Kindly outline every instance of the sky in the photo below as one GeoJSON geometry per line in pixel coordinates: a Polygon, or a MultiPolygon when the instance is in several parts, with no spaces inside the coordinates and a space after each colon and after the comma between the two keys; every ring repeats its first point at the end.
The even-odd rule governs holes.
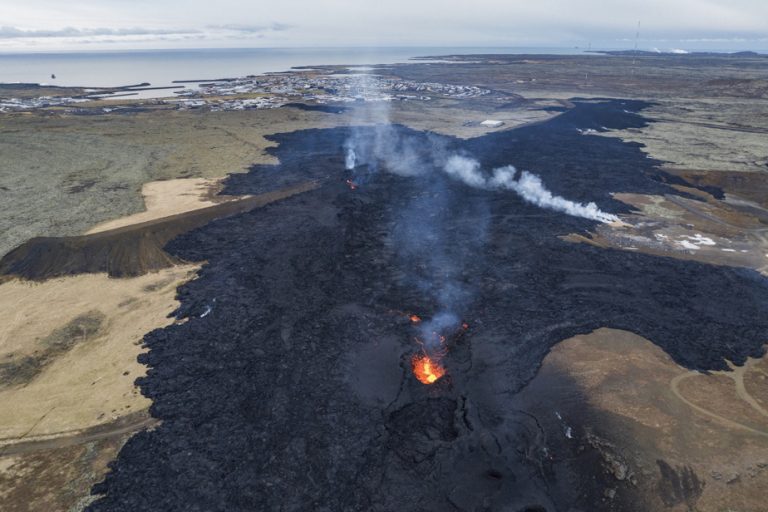
{"type": "Polygon", "coordinates": [[[640,22],[638,45],[640,49],[745,49],[768,50],[768,0],[376,0],[65,0],[0,0],[0,51],[74,51],[167,48],[237,48],[260,47],[525,46],[632,48],[640,22]]]}

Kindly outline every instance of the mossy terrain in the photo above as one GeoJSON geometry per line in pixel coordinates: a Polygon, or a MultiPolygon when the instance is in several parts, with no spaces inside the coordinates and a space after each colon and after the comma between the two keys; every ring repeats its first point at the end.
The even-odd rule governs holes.
{"type": "Polygon", "coordinates": [[[26,384],[35,378],[52,362],[59,356],[70,350],[78,343],[85,343],[94,338],[101,328],[106,318],[104,314],[97,310],[92,310],[78,316],[64,326],[56,329],[40,341],[39,348],[31,354],[21,356],[17,358],[11,356],[9,361],[0,362],[0,387],[11,387],[26,384]]]}

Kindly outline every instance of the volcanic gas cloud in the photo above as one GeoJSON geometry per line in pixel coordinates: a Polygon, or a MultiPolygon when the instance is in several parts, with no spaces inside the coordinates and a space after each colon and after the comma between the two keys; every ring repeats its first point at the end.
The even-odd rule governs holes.
{"type": "MultiPolygon", "coordinates": [[[[391,220],[391,242],[398,255],[406,286],[418,288],[432,313],[429,320],[411,319],[417,327],[416,342],[419,348],[411,360],[414,376],[425,385],[435,383],[445,375],[446,337],[460,328],[460,312],[465,311],[473,297],[473,286],[465,271],[469,259],[482,257],[490,218],[488,205],[478,193],[471,201],[450,182],[457,181],[475,189],[512,191],[527,202],[562,213],[606,223],[619,221],[618,217],[600,210],[595,203],[582,204],[552,194],[538,176],[528,171],[519,172],[512,164],[485,172],[476,158],[450,150],[445,139],[427,134],[426,140],[403,136],[389,121],[389,101],[364,102],[356,108],[354,122],[344,146],[344,163],[349,175],[346,183],[353,190],[373,178],[380,169],[411,180],[414,186],[414,191],[407,206],[391,220]],[[446,226],[447,212],[464,214],[474,220],[471,224],[446,226]]],[[[360,88],[369,86],[366,76],[361,76],[360,88]]]]}

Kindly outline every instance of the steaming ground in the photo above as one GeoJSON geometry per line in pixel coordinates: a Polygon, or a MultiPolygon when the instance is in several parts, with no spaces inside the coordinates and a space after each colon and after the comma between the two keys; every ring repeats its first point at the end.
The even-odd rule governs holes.
{"type": "MultiPolygon", "coordinates": [[[[483,254],[487,241],[490,213],[484,200],[472,202],[464,212],[464,217],[473,219],[472,226],[460,232],[444,212],[456,204],[449,204],[450,192],[439,171],[470,187],[490,191],[512,191],[528,203],[568,215],[611,224],[620,223],[617,216],[600,210],[594,202],[580,203],[555,195],[545,187],[540,177],[528,171],[519,172],[512,164],[484,172],[480,161],[455,146],[448,139],[429,134],[414,133],[390,124],[389,102],[372,102],[356,112],[356,120],[362,125],[352,126],[343,145],[345,151],[344,166],[351,176],[347,180],[353,190],[361,184],[366,185],[377,178],[377,173],[386,172],[409,178],[420,178],[419,187],[423,194],[411,200],[399,212],[392,232],[392,244],[412,283],[424,293],[426,298],[439,303],[439,310],[432,318],[421,325],[421,336],[416,339],[427,354],[441,359],[444,349],[441,342],[460,325],[460,314],[474,298],[474,292],[468,288],[461,278],[467,267],[467,254],[483,254]],[[463,251],[457,251],[456,239],[461,240],[463,251]]],[[[370,77],[362,74],[359,87],[365,88],[370,77]]]]}
{"type": "MultiPolygon", "coordinates": [[[[447,174],[472,187],[494,190],[511,190],[531,204],[572,215],[605,223],[615,223],[619,221],[617,216],[600,210],[594,202],[582,204],[552,194],[546,187],[539,176],[525,170],[520,173],[512,164],[497,168],[490,172],[483,172],[477,159],[465,155],[453,153],[447,146],[446,141],[434,136],[423,137],[407,137],[391,125],[390,104],[382,101],[367,104],[365,108],[357,109],[349,135],[344,144],[345,152],[345,168],[352,173],[355,182],[363,181],[382,167],[388,171],[403,176],[417,176],[432,172],[437,168],[441,168],[447,174]],[[364,167],[362,174],[358,171],[358,167],[364,167]]],[[[358,87],[364,89],[369,86],[370,75],[360,75],[358,87]]],[[[594,129],[587,127],[586,131],[597,133],[594,129]]],[[[584,133],[585,129],[579,129],[579,133],[584,133]]]]}
{"type": "MultiPolygon", "coordinates": [[[[394,167],[357,149],[353,175],[345,169],[350,129],[305,130],[273,137],[278,166],[254,166],[248,174],[230,176],[223,191],[228,194],[259,194],[316,179],[318,187],[261,208],[212,222],[173,239],[165,248],[176,259],[207,262],[197,279],[180,288],[178,317],[188,320],[151,333],[144,339],[151,350],[142,359],[152,368],[139,383],[161,425],[128,440],[106,481],[93,490],[102,496],[88,510],[527,510],[593,510],[615,481],[587,442],[585,456],[573,461],[560,442],[550,443],[538,417],[520,409],[514,394],[533,378],[549,349],[560,340],[606,326],[631,331],[649,340],[686,369],[719,370],[762,354],[768,320],[768,286],[757,272],[565,242],[559,236],[592,229],[607,215],[626,213],[630,207],[612,198],[613,191],[682,197],[637,145],[603,137],[584,137],[576,129],[644,127],[643,102],[589,101],[546,123],[463,141],[390,126],[398,145],[424,167],[394,167]],[[417,332],[404,313],[417,313],[429,321],[448,311],[471,326],[465,334],[452,340],[444,361],[450,375],[429,388],[415,381],[408,365],[417,332]],[[452,155],[471,158],[469,179],[458,179],[445,167],[452,155]],[[490,186],[495,171],[511,164],[531,174],[509,172],[510,190],[490,186]],[[345,183],[351,176],[360,183],[353,191],[345,183]],[[525,196],[534,190],[543,198],[537,202],[525,196]]],[[[651,510],[628,479],[608,510],[651,510]]],[[[633,475],[654,489],[657,472],[633,475]]]]}
{"type": "Polygon", "coordinates": [[[470,186],[494,190],[499,189],[513,191],[526,201],[535,205],[574,216],[606,223],[614,223],[620,221],[616,215],[601,211],[593,201],[586,204],[578,203],[552,194],[545,186],[539,176],[527,171],[519,172],[511,165],[495,169],[490,177],[486,178],[481,172],[479,161],[455,155],[447,161],[444,169],[449,175],[454,176],[470,186]]]}

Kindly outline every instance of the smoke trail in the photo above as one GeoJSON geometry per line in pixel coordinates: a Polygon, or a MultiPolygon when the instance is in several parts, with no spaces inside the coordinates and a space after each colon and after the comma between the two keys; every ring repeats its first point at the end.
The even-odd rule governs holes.
{"type": "Polygon", "coordinates": [[[436,162],[445,160],[445,141],[431,133],[426,135],[426,145],[424,139],[419,137],[406,137],[401,134],[401,128],[391,124],[390,116],[392,96],[381,91],[377,82],[369,74],[359,75],[355,85],[355,94],[362,102],[356,103],[349,135],[344,143],[345,161],[345,169],[351,172],[356,182],[364,183],[369,175],[376,173],[380,168],[384,168],[389,172],[402,176],[412,177],[428,173],[437,166],[436,162]]]}
{"type": "Polygon", "coordinates": [[[356,178],[365,178],[359,174],[374,172],[378,169],[379,163],[393,153],[392,146],[398,142],[390,122],[390,97],[381,93],[376,82],[369,73],[363,73],[358,76],[353,85],[351,92],[358,100],[353,112],[350,134],[344,144],[345,154],[345,168],[353,172],[356,178]]]}
{"type": "Polygon", "coordinates": [[[451,176],[462,181],[468,185],[478,188],[487,188],[486,180],[480,171],[480,164],[477,160],[457,155],[453,155],[447,161],[443,168],[446,173],[451,176]]]}
{"type": "Polygon", "coordinates": [[[345,163],[345,169],[352,171],[356,166],[357,157],[353,146],[349,144],[346,148],[345,163]]]}
{"type": "Polygon", "coordinates": [[[460,323],[460,318],[453,313],[448,311],[441,311],[428,321],[421,324],[419,330],[420,335],[419,339],[423,342],[423,348],[429,353],[434,353],[442,348],[442,341],[440,336],[457,330],[460,323]]]}
{"type": "Polygon", "coordinates": [[[345,143],[345,168],[355,174],[356,181],[364,181],[366,177],[359,174],[373,174],[381,166],[394,173],[403,176],[416,176],[426,173],[438,166],[450,176],[476,188],[511,190],[531,204],[570,215],[606,223],[618,222],[619,218],[615,215],[601,211],[594,202],[580,203],[555,195],[545,187],[540,177],[528,171],[523,171],[519,174],[513,166],[502,167],[493,170],[490,179],[483,175],[479,161],[475,159],[455,154],[447,157],[444,143],[433,137],[428,137],[429,144],[425,147],[424,142],[414,137],[403,137],[390,122],[390,101],[368,101],[368,98],[382,99],[380,91],[371,89],[376,87],[369,74],[361,75],[356,86],[358,94],[364,101],[363,107],[356,108],[350,135],[345,143]]]}
{"type": "Polygon", "coordinates": [[[448,335],[459,327],[461,314],[471,302],[476,281],[468,277],[467,268],[481,256],[487,240],[491,217],[487,198],[478,198],[472,201],[466,201],[466,192],[450,185],[451,178],[438,171],[418,179],[419,186],[402,202],[403,206],[393,211],[391,235],[391,246],[395,248],[404,278],[403,283],[407,288],[418,290],[419,301],[434,309],[434,315],[419,324],[419,337],[427,351],[433,351],[440,347],[440,335],[448,335]],[[455,222],[454,219],[472,218],[474,222],[455,222]]]}
{"type": "Polygon", "coordinates": [[[565,213],[572,216],[580,217],[606,223],[618,222],[619,218],[615,215],[601,211],[593,201],[585,204],[575,202],[552,194],[544,185],[540,177],[527,171],[522,172],[518,180],[514,180],[516,170],[512,165],[494,170],[493,175],[488,184],[493,188],[505,188],[515,192],[526,201],[541,207],[565,213]]]}
{"type": "Polygon", "coordinates": [[[488,180],[480,171],[480,164],[477,160],[458,155],[454,155],[448,159],[443,169],[447,174],[473,187],[491,189],[505,189],[513,191],[526,201],[540,207],[562,212],[573,216],[585,218],[605,223],[618,222],[619,218],[615,215],[601,211],[594,202],[585,204],[575,202],[553,194],[545,187],[540,177],[527,171],[522,171],[519,178],[515,179],[518,170],[513,166],[508,166],[495,169],[488,180]]]}
{"type": "Polygon", "coordinates": [[[405,130],[390,123],[390,103],[386,101],[367,101],[368,97],[382,98],[379,93],[367,89],[375,86],[368,76],[361,76],[358,84],[364,102],[357,104],[349,135],[344,144],[344,165],[355,181],[362,184],[380,169],[405,177],[418,177],[419,187],[404,205],[394,213],[391,237],[405,277],[404,284],[419,290],[421,296],[429,299],[436,309],[433,317],[419,325],[419,338],[428,352],[439,351],[442,337],[460,327],[460,316],[456,313],[467,309],[473,295],[473,282],[466,279],[466,271],[471,262],[482,256],[490,222],[490,209],[485,199],[477,198],[467,202],[463,193],[447,183],[452,178],[477,189],[513,191],[526,201],[541,207],[602,222],[617,222],[619,217],[601,211],[594,203],[582,204],[551,194],[539,177],[529,172],[520,173],[512,166],[501,167],[489,173],[483,171],[479,160],[449,151],[447,139],[433,135],[419,136],[402,135],[405,130]],[[446,222],[451,218],[473,218],[473,223],[446,222]]]}

